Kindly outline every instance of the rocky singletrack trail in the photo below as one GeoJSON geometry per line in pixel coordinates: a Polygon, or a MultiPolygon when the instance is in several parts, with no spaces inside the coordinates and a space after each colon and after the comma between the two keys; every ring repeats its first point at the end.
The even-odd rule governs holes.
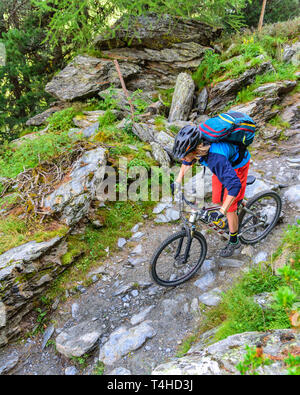
{"type": "MultiPolygon", "coordinates": [[[[115,254],[110,255],[99,269],[88,274],[93,279],[93,284],[87,288],[81,287],[77,295],[68,297],[66,302],[59,304],[56,310],[51,313],[49,324],[44,333],[28,339],[23,342],[10,345],[0,351],[1,366],[12,374],[40,375],[45,374],[94,374],[100,360],[104,362],[104,374],[150,374],[155,367],[175,357],[180,346],[188,336],[194,333],[201,319],[203,305],[216,305],[220,299],[220,293],[231,287],[234,279],[251,266],[266,260],[277,248],[283,231],[288,223],[293,223],[298,218],[297,211],[290,204],[286,190],[282,188],[280,193],[283,198],[283,210],[281,220],[268,237],[254,246],[243,246],[230,258],[218,258],[218,250],[226,243],[217,234],[204,231],[208,246],[208,250],[205,262],[193,278],[179,286],[170,288],[161,287],[154,283],[149,274],[149,262],[154,251],[169,235],[181,229],[180,223],[157,224],[151,220],[135,225],[132,238],[115,254]],[[78,364],[79,358],[71,358],[71,355],[84,355],[84,363],[78,364]],[[46,347],[47,341],[52,339],[46,347]]],[[[253,159],[250,173],[260,177],[247,193],[257,193],[255,186],[261,191],[279,185],[297,183],[299,162],[294,160],[289,162],[287,157],[253,159]]],[[[27,320],[33,327],[35,318],[32,313],[27,320]]]]}
{"type": "MultiPolygon", "coordinates": [[[[55,336],[64,331],[68,331],[67,347],[72,343],[73,350],[82,347],[82,336],[86,333],[90,333],[94,325],[101,331],[99,346],[90,355],[87,368],[81,374],[91,374],[99,358],[99,352],[106,343],[109,349],[107,359],[113,363],[106,366],[105,374],[116,368],[126,368],[133,374],[150,374],[154,367],[175,356],[180,345],[188,335],[193,333],[201,317],[200,302],[210,305],[216,304],[219,299],[219,293],[230,287],[235,277],[243,270],[249,267],[250,259],[246,254],[237,254],[227,259],[216,258],[217,250],[224,244],[216,235],[207,235],[208,251],[206,260],[199,272],[191,279],[182,285],[172,288],[165,288],[152,283],[148,271],[149,260],[153,251],[167,235],[178,230],[180,226],[168,225],[158,226],[148,223],[140,228],[144,235],[138,243],[142,247],[144,262],[134,267],[124,267],[129,251],[125,250],[120,254],[109,259],[101,268],[102,278],[77,297],[70,297],[52,316],[50,320],[56,322],[55,336]],[[119,344],[115,335],[115,344],[108,345],[111,335],[120,327],[125,328],[124,341],[119,344]],[[134,345],[130,346],[132,336],[140,345],[137,350],[134,345]],[[127,341],[129,348],[124,347],[128,351],[123,357],[120,352],[127,341]],[[137,328],[136,333],[129,331],[133,328],[137,328]],[[78,326],[79,332],[73,329],[78,326]]],[[[24,346],[11,346],[6,349],[6,353],[11,354],[14,349],[19,354],[19,363],[10,374],[65,374],[65,369],[71,366],[73,362],[54,350],[53,345],[42,349],[43,336],[38,336],[26,341],[24,346]]],[[[279,225],[273,233],[272,238],[275,244],[280,235],[283,225],[279,225]]],[[[261,249],[268,244],[268,240],[261,242],[261,249]]]]}

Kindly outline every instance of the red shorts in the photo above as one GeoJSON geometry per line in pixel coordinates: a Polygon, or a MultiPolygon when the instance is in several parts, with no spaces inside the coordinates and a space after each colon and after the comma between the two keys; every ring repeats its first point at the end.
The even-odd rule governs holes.
{"type": "MultiPolygon", "coordinates": [[[[244,198],[248,173],[250,161],[242,167],[234,170],[240,180],[242,186],[240,191],[236,198],[228,210],[228,212],[233,212],[237,210],[238,202],[244,198]]],[[[212,202],[216,204],[221,204],[221,202],[225,200],[228,194],[228,192],[226,188],[223,189],[223,185],[219,180],[216,175],[213,174],[212,179],[212,202]],[[222,196],[223,193],[223,198],[222,196]]]]}

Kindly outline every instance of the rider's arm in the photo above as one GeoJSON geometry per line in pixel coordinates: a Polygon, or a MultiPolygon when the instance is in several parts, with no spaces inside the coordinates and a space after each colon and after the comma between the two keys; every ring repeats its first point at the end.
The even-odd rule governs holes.
{"type": "MultiPolygon", "coordinates": [[[[217,153],[210,152],[206,161],[207,165],[210,169],[217,177],[227,190],[228,194],[231,198],[235,197],[239,194],[241,187],[241,183],[237,175],[229,161],[224,155],[217,153]]],[[[225,208],[228,209],[227,204],[230,204],[229,198],[225,208]]]]}
{"type": "Polygon", "coordinates": [[[191,166],[192,165],[188,165],[182,164],[182,165],[179,172],[178,176],[176,180],[177,183],[181,184],[183,178],[185,174],[191,166]]]}
{"type": "Polygon", "coordinates": [[[182,180],[185,174],[192,165],[196,162],[196,158],[194,154],[192,153],[190,153],[190,154],[183,158],[181,167],[177,178],[175,182],[179,184],[183,183],[182,182],[182,180]]]}

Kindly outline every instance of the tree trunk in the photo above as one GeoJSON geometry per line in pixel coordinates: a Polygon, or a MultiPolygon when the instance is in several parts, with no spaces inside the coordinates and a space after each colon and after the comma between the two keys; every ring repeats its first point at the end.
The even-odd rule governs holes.
{"type": "Polygon", "coordinates": [[[258,31],[260,32],[262,28],[263,22],[265,11],[266,4],[267,0],[263,0],[262,8],[259,21],[258,27],[258,31]]]}

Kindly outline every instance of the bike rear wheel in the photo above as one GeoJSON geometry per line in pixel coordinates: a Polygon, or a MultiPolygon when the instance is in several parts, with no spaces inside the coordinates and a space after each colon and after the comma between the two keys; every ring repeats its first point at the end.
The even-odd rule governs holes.
{"type": "Polygon", "coordinates": [[[247,202],[246,207],[249,210],[254,214],[248,212],[244,209],[239,216],[239,230],[240,234],[239,239],[244,244],[255,244],[267,236],[275,226],[281,213],[282,203],[280,196],[275,191],[266,191],[256,195],[247,202]]]}
{"type": "Polygon", "coordinates": [[[160,285],[168,287],[169,286],[176,286],[190,279],[200,268],[206,256],[207,250],[206,240],[202,234],[196,231],[195,230],[194,235],[190,240],[186,231],[182,230],[167,238],[156,251],[151,259],[150,268],[150,274],[154,281],[160,285]]]}

